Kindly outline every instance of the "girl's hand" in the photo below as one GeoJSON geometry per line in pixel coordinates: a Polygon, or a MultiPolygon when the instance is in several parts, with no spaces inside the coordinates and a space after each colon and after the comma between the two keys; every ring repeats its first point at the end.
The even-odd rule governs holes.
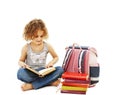
{"type": "Polygon", "coordinates": [[[25,63],[25,62],[19,61],[19,63],[20,67],[25,68],[29,66],[25,63]]]}
{"type": "Polygon", "coordinates": [[[45,66],[46,68],[53,67],[53,64],[52,63],[49,63],[45,66]]]}

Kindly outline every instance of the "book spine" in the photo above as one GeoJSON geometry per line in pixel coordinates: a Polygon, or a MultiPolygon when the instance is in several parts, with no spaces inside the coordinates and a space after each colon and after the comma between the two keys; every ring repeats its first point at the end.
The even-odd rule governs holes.
{"type": "Polygon", "coordinates": [[[76,76],[72,75],[74,76],[70,75],[63,75],[62,78],[65,79],[70,79],[83,80],[88,80],[88,76],[78,76],[80,75],[76,76]]]}
{"type": "Polygon", "coordinates": [[[62,86],[62,88],[60,89],[64,90],[68,90],[81,91],[87,91],[87,88],[80,87],[70,86],[62,86]]]}
{"type": "Polygon", "coordinates": [[[62,81],[70,83],[80,83],[85,84],[89,84],[91,82],[88,80],[81,80],[69,79],[65,79],[62,81]]]}
{"type": "Polygon", "coordinates": [[[89,86],[89,84],[84,84],[78,83],[74,83],[62,82],[62,85],[65,86],[72,86],[79,87],[88,88],[89,86]]]}
{"type": "Polygon", "coordinates": [[[62,74],[62,78],[65,79],[73,79],[84,80],[88,80],[88,75],[80,74],[74,74],[70,73],[72,74],[68,73],[70,74],[64,73],[66,74],[62,74]]]}
{"type": "Polygon", "coordinates": [[[68,93],[75,94],[86,95],[86,91],[80,91],[68,90],[61,90],[61,93],[68,93]]]}

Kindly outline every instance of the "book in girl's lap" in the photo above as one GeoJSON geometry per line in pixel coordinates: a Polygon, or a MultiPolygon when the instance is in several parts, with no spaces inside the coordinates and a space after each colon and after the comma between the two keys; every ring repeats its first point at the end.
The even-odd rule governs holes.
{"type": "Polygon", "coordinates": [[[59,78],[60,78],[63,72],[63,71],[62,67],[58,66],[55,67],[55,71],[54,71],[51,73],[44,77],[40,77],[36,74],[25,68],[31,67],[31,69],[37,69],[39,71],[41,67],[44,68],[54,67],[52,66],[58,61],[58,57],[55,51],[51,45],[43,40],[48,38],[48,34],[47,29],[44,23],[41,19],[34,19],[31,21],[25,26],[23,35],[25,40],[30,42],[23,46],[21,53],[21,55],[19,61],[20,68],[17,73],[17,78],[20,80],[24,82],[24,83],[21,87],[23,91],[34,89],[38,89],[47,85],[56,85],[56,87],[59,83],[58,77],[59,78]],[[47,64],[46,65],[46,60],[48,52],[49,53],[50,53],[53,59],[47,64]]]}

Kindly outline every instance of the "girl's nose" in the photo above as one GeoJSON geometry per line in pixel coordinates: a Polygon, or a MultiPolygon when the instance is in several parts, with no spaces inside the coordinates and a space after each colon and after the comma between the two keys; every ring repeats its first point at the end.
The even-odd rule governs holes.
{"type": "Polygon", "coordinates": [[[42,40],[42,37],[40,36],[38,36],[38,40],[42,40]]]}

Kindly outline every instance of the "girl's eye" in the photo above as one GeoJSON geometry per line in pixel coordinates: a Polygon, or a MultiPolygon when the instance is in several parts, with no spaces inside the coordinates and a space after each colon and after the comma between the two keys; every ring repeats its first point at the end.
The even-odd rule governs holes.
{"type": "Polygon", "coordinates": [[[38,36],[35,36],[36,39],[38,36]]]}
{"type": "MultiPolygon", "coordinates": [[[[40,37],[36,35],[37,36],[33,36],[36,38],[40,37]]],[[[42,38],[44,36],[39,36],[42,38]]]]}

